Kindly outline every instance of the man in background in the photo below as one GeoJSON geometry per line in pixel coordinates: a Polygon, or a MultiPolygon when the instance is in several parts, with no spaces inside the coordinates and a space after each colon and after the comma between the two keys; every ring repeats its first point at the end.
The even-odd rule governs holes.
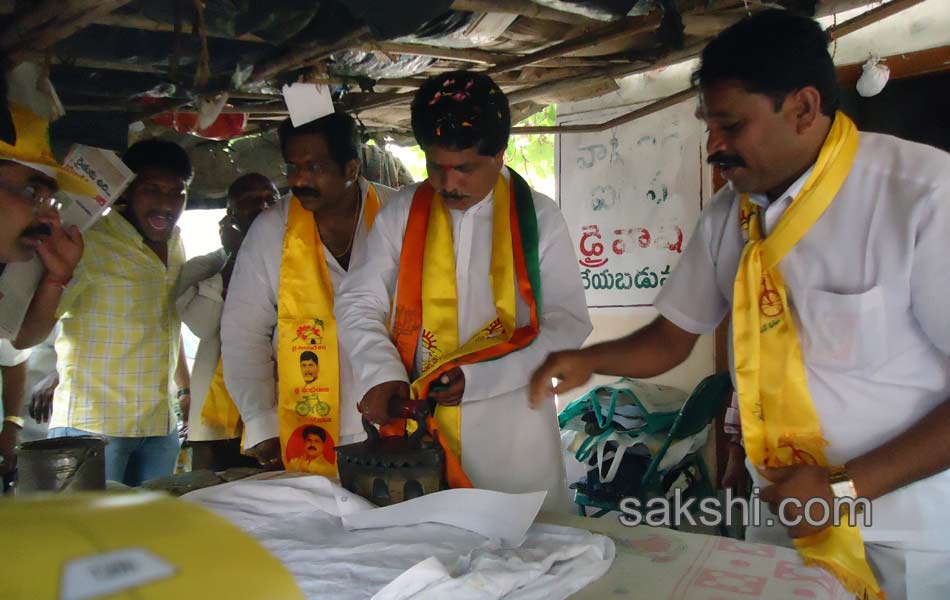
{"type": "Polygon", "coordinates": [[[239,466],[257,466],[257,461],[241,454],[241,435],[243,428],[238,410],[224,383],[221,356],[220,323],[233,269],[243,240],[255,219],[265,210],[273,206],[279,197],[278,189],[265,175],[248,173],[235,180],[228,189],[227,213],[219,225],[222,248],[208,254],[190,259],[183,268],[177,294],[176,308],[183,322],[200,339],[191,375],[191,398],[187,443],[192,447],[192,468],[220,471],[239,466]]]}

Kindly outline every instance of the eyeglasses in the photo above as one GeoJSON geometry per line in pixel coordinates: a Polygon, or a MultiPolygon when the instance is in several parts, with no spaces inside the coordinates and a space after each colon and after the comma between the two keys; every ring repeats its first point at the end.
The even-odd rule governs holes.
{"type": "Polygon", "coordinates": [[[11,185],[0,180],[0,189],[28,204],[30,204],[35,212],[45,209],[54,209],[58,211],[62,208],[62,203],[55,199],[53,190],[46,186],[29,184],[22,186],[11,185]]]}
{"type": "Polygon", "coordinates": [[[285,176],[291,177],[299,174],[314,175],[318,175],[326,171],[327,167],[322,163],[311,162],[300,165],[289,163],[283,164],[282,171],[285,176]]]}

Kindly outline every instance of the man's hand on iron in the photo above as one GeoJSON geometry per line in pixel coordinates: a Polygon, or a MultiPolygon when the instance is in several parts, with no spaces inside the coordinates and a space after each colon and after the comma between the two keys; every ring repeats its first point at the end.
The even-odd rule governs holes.
{"type": "Polygon", "coordinates": [[[256,459],[262,467],[267,470],[280,470],[284,468],[281,456],[281,452],[280,441],[278,437],[274,437],[265,440],[248,449],[246,453],[256,459]]]}
{"type": "Polygon", "coordinates": [[[456,367],[443,374],[431,384],[428,394],[428,398],[443,406],[456,406],[460,404],[465,390],[465,379],[464,374],[460,367],[456,367]]]}
{"type": "Polygon", "coordinates": [[[819,466],[800,464],[781,468],[759,468],[760,474],[772,483],[761,490],[760,499],[768,504],[773,513],[780,517],[784,524],[798,523],[787,528],[791,538],[802,538],[818,533],[833,523],[834,499],[830,484],[830,476],[828,468],[819,466]],[[812,522],[823,521],[820,525],[812,525],[805,518],[805,504],[816,498],[822,499],[821,503],[816,502],[812,504],[810,517],[812,522]],[[783,501],[794,498],[796,502],[787,502],[782,506],[783,501]]]}
{"type": "Polygon", "coordinates": [[[376,385],[367,392],[359,403],[358,408],[365,418],[372,423],[379,425],[385,425],[390,421],[389,408],[389,401],[395,397],[404,401],[409,399],[410,395],[409,383],[402,381],[390,381],[376,385]]]}
{"type": "Polygon", "coordinates": [[[588,381],[593,374],[593,368],[583,350],[576,350],[551,353],[531,377],[529,391],[529,401],[532,408],[537,408],[554,395],[564,393],[582,385],[588,381]],[[558,379],[556,385],[552,380],[558,379]]]}

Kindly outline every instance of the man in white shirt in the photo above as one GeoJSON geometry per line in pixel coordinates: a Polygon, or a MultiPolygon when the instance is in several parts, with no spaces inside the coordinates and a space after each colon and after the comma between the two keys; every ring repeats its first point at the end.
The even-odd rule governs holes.
{"type": "Polygon", "coordinates": [[[548,491],[547,507],[566,507],[566,488],[554,402],[545,403],[542,411],[529,410],[525,377],[551,351],[579,347],[592,329],[568,231],[558,207],[548,198],[531,190],[523,180],[503,165],[510,129],[510,111],[504,94],[489,77],[471,72],[452,72],[430,79],[418,91],[412,105],[413,131],[427,158],[428,181],[401,189],[380,213],[364,254],[344,282],[336,307],[342,344],[358,372],[358,391],[364,416],[376,423],[389,423],[388,402],[393,397],[434,401],[440,437],[461,454],[461,465],[471,486],[508,492],[548,491]],[[516,262],[524,249],[526,268],[539,267],[538,279],[529,283],[504,270],[503,253],[516,262]],[[500,202],[526,209],[509,223],[500,202]],[[530,221],[536,221],[535,246],[517,244],[531,236],[526,228],[530,221]],[[500,291],[507,284],[522,293],[507,296],[500,291]],[[433,214],[421,228],[415,214],[433,214]],[[413,258],[424,242],[426,250],[421,262],[413,258]],[[440,411],[449,416],[439,422],[440,411]]]}
{"type": "Polygon", "coordinates": [[[224,303],[239,248],[253,221],[266,209],[275,204],[279,197],[279,190],[266,176],[256,173],[248,173],[235,180],[228,189],[227,213],[219,225],[222,248],[214,252],[191,259],[184,266],[180,277],[176,307],[182,320],[200,340],[191,375],[191,401],[186,421],[188,425],[188,441],[193,449],[192,468],[219,471],[247,464],[248,460],[240,454],[240,422],[236,417],[237,410],[224,385],[220,370],[221,354],[220,326],[224,303]],[[214,403],[214,410],[204,414],[206,400],[214,403]]]}
{"type": "MultiPolygon", "coordinates": [[[[298,287],[296,275],[283,269],[288,250],[299,252],[309,274],[327,272],[333,292],[337,291],[350,263],[364,251],[368,229],[375,210],[369,215],[367,211],[387,189],[361,179],[356,127],[353,118],[339,112],[295,128],[288,120],[278,129],[291,193],[255,220],[239,251],[220,326],[225,383],[240,412],[244,424],[245,448],[267,468],[280,468],[295,457],[286,455],[286,446],[299,439],[301,428],[316,424],[327,430],[326,418],[334,419],[341,440],[334,437],[332,445],[358,440],[363,431],[354,393],[355,383],[348,356],[339,352],[339,392],[334,394],[340,413],[322,416],[325,390],[315,391],[300,386],[299,349],[289,361],[278,362],[281,302],[289,286],[298,287]],[[308,211],[307,220],[316,223],[316,232],[308,239],[288,239],[289,214],[296,206],[308,211]],[[288,369],[287,388],[279,400],[277,370],[288,369]],[[284,424],[295,419],[295,412],[300,419],[291,430],[284,424]],[[316,263],[322,255],[326,267],[316,263]],[[321,240],[318,248],[313,239],[321,240]]],[[[325,357],[321,357],[321,380],[330,367],[325,357]]],[[[317,352],[308,345],[318,340],[308,339],[293,342],[317,352]]],[[[332,313],[319,319],[325,325],[332,320],[332,313]]]]}
{"type": "MultiPolygon", "coordinates": [[[[825,151],[845,121],[837,114],[838,88],[824,33],[813,21],[767,10],[722,32],[704,51],[696,80],[702,92],[700,114],[709,127],[708,152],[730,183],[703,214],[692,240],[656,304],[661,315],[650,325],[626,337],[579,351],[552,355],[532,378],[532,398],[536,401],[583,384],[593,372],[641,378],[659,375],[685,360],[699,335],[713,331],[733,309],[731,358],[743,368],[733,371],[738,386],[744,443],[750,450],[749,430],[768,420],[770,413],[755,405],[773,387],[806,385],[822,436],[827,467],[808,460],[779,469],[749,470],[770,508],[790,499],[799,502],[855,496],[870,499],[870,526],[858,517],[867,561],[888,598],[950,598],[950,519],[946,510],[950,487],[950,329],[945,299],[950,292],[950,156],[938,150],[885,135],[855,132],[853,161],[827,207],[777,264],[799,339],[805,378],[764,380],[759,395],[745,396],[750,362],[741,359],[739,300],[767,315],[777,312],[775,290],[764,287],[757,306],[735,291],[745,289],[741,270],[749,259],[744,234],[766,241],[783,238],[800,214],[801,200],[820,184],[811,174],[829,172],[825,151]],[[761,232],[752,229],[750,215],[761,221],[761,232]],[[562,380],[552,388],[552,376],[562,380]]],[[[802,523],[796,527],[749,527],[749,539],[779,543],[820,533],[835,536],[842,532],[802,523]]],[[[765,340],[771,321],[751,332],[765,340]]],[[[785,518],[803,515],[786,505],[785,518]]],[[[776,359],[762,351],[762,365],[776,359]]],[[[784,353],[791,356],[799,350],[789,345],[784,353]]]]}

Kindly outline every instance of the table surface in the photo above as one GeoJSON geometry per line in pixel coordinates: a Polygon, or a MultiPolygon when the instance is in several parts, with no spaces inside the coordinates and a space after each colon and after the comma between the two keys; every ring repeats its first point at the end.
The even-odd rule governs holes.
{"type": "Polygon", "coordinates": [[[645,526],[625,527],[613,515],[598,519],[542,512],[537,522],[576,527],[609,536],[616,544],[616,558],[610,569],[603,577],[572,596],[574,600],[627,598],[693,600],[734,600],[738,598],[848,600],[854,598],[827,572],[818,568],[804,566],[796,551],[789,548],[748,543],[733,539],[645,526]]]}

